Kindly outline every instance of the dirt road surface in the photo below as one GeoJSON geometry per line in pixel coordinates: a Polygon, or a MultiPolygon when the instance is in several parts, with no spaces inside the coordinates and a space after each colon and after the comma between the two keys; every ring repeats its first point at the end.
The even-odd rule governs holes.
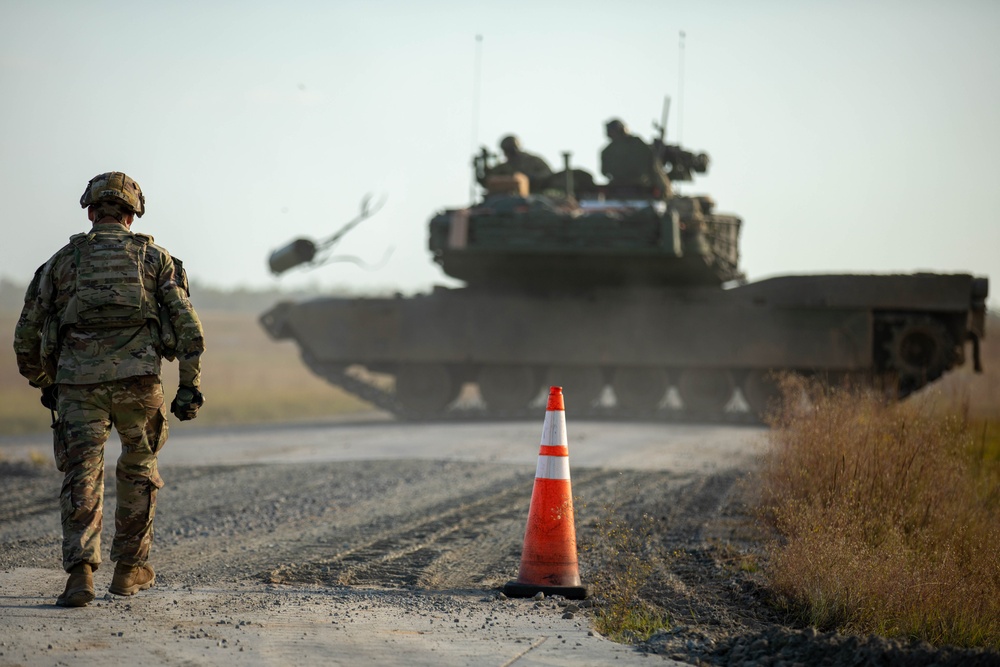
{"type": "MultiPolygon", "coordinates": [[[[565,600],[507,600],[498,590],[517,573],[542,421],[492,424],[402,424],[375,416],[367,420],[220,430],[176,425],[159,461],[167,486],[160,492],[152,559],[157,575],[156,587],[129,598],[105,595],[113,566],[108,560],[95,575],[98,599],[85,609],[61,609],[53,604],[63,585],[57,495],[61,477],[52,466],[27,462],[50,454],[47,438],[7,439],[0,448],[0,665],[119,665],[141,661],[167,665],[215,664],[282,665],[587,665],[672,664],[673,648],[656,655],[609,641],[593,631],[587,602],[578,609],[565,600]]],[[[600,536],[594,524],[612,506],[624,516],[649,513],[659,524],[661,537],[678,547],[669,595],[689,616],[672,636],[711,645],[712,626],[740,625],[739,612],[725,611],[714,620],[712,595],[696,603],[698,574],[685,583],[685,573],[719,565],[702,547],[719,538],[739,540],[738,479],[765,445],[764,430],[751,427],[574,422],[570,413],[568,431],[579,540],[583,546],[600,536]]],[[[104,543],[107,559],[115,494],[112,480],[106,491],[104,543]]],[[[590,554],[581,550],[581,573],[586,584],[590,554]]],[[[120,448],[114,438],[107,448],[111,466],[120,448]]]]}

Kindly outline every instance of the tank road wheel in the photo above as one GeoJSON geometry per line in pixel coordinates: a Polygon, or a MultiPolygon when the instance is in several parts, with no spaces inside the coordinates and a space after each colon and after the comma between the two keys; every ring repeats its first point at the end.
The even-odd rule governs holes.
{"type": "Polygon", "coordinates": [[[778,408],[782,393],[776,376],[773,371],[765,370],[752,370],[747,375],[742,386],[743,395],[749,405],[750,412],[763,421],[770,411],[778,408]]]}
{"type": "Polygon", "coordinates": [[[446,366],[440,364],[417,363],[400,365],[397,370],[395,384],[395,396],[409,417],[425,417],[437,415],[443,411],[455,396],[456,392],[453,379],[446,366]]]}
{"type": "Polygon", "coordinates": [[[952,365],[954,357],[954,345],[946,327],[940,321],[927,317],[912,317],[904,320],[893,328],[885,347],[890,369],[899,372],[901,376],[917,379],[922,381],[916,388],[927,382],[936,380],[952,365]]]}
{"type": "Polygon", "coordinates": [[[591,366],[553,366],[547,369],[545,376],[545,386],[561,386],[566,397],[576,406],[589,408],[598,400],[605,384],[603,374],[600,368],[591,366]]]}
{"type": "Polygon", "coordinates": [[[664,369],[635,367],[624,367],[616,370],[614,378],[613,386],[619,409],[630,411],[652,412],[657,409],[665,395],[667,388],[667,374],[664,369]]]}
{"type": "Polygon", "coordinates": [[[527,408],[528,404],[539,393],[539,384],[533,370],[527,366],[499,366],[485,366],[479,371],[478,382],[481,395],[491,413],[500,413],[519,412],[527,408]]]}
{"type": "Polygon", "coordinates": [[[678,380],[677,388],[686,411],[693,414],[701,415],[722,413],[732,396],[735,384],[732,374],[728,370],[712,369],[687,369],[682,372],[678,380]]]}

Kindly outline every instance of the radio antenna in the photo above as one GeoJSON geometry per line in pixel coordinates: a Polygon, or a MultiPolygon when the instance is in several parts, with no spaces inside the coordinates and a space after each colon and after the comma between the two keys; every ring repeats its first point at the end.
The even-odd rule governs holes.
{"type": "Polygon", "coordinates": [[[678,87],[678,121],[677,142],[682,143],[683,115],[683,96],[684,74],[684,59],[685,37],[685,33],[682,29],[679,33],[679,64],[678,87]]]}
{"type": "MultiPolygon", "coordinates": [[[[479,141],[478,137],[479,115],[481,88],[482,46],[483,38],[482,34],[476,34],[476,43],[474,65],[474,83],[472,113],[472,127],[471,146],[469,154],[473,156],[476,152],[479,141]]],[[[476,197],[476,173],[474,169],[470,187],[470,203],[474,202],[476,197]]]]}

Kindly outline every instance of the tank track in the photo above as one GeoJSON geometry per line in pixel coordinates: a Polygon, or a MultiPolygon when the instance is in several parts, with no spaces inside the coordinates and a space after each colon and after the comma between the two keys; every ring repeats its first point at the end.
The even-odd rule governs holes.
{"type": "MultiPolygon", "coordinates": [[[[527,406],[522,410],[491,411],[484,405],[462,405],[457,402],[442,411],[431,413],[416,412],[408,409],[396,399],[395,394],[350,374],[346,368],[327,365],[304,357],[305,363],[315,374],[337,387],[404,421],[453,421],[457,422],[494,421],[516,421],[536,419],[545,412],[544,404],[527,406]]],[[[749,425],[762,423],[760,418],[751,411],[721,411],[710,414],[696,413],[670,407],[649,411],[622,410],[614,406],[599,405],[583,406],[573,405],[572,410],[574,418],[608,421],[651,421],[675,423],[720,423],[749,425]]]]}
{"type": "Polygon", "coordinates": [[[303,360],[311,371],[331,384],[369,403],[382,410],[398,416],[406,415],[406,411],[401,403],[397,401],[394,394],[349,374],[346,367],[334,366],[318,362],[304,353],[303,360]]]}

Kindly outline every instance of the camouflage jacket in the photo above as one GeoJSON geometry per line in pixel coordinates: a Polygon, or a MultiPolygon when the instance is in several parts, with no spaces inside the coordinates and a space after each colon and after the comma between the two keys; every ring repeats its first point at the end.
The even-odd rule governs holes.
{"type": "Polygon", "coordinates": [[[524,173],[528,178],[532,190],[540,189],[551,176],[553,172],[546,161],[540,156],[527,152],[522,151],[514,155],[508,160],[497,165],[490,170],[488,175],[511,175],[516,172],[524,173]]]}
{"type": "MultiPolygon", "coordinates": [[[[143,375],[159,375],[162,357],[177,358],[181,385],[200,386],[200,359],[205,346],[201,322],[188,298],[186,278],[179,261],[175,261],[165,249],[152,243],[152,237],[131,232],[122,224],[96,223],[88,235],[76,235],[37,270],[27,290],[23,309],[15,329],[14,348],[20,373],[34,386],[43,387],[53,384],[92,384],[143,375]],[[138,273],[144,294],[158,310],[140,324],[95,327],[77,326],[70,314],[77,290],[77,265],[80,243],[94,241],[113,244],[133,240],[142,250],[140,266],[131,273],[138,273]]],[[[129,278],[122,273],[120,284],[128,284],[129,278]]],[[[117,285],[113,284],[107,289],[110,295],[116,291],[117,285]]]]}
{"type": "Polygon", "coordinates": [[[608,178],[611,185],[623,187],[657,188],[667,192],[670,186],[662,166],[650,146],[638,136],[628,135],[612,140],[601,152],[601,172],[608,178]]]}

